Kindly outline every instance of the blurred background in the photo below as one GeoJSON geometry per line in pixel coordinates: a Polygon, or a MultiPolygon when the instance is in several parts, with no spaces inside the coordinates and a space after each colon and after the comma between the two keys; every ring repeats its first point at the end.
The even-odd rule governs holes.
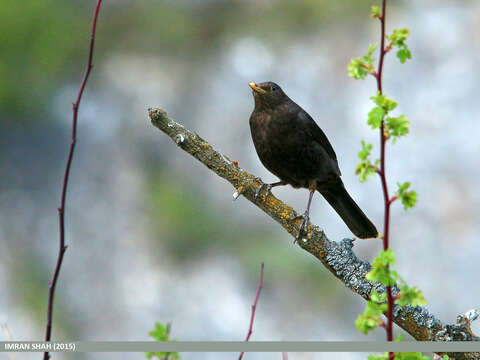
{"type": "MultiPolygon", "coordinates": [[[[254,104],[248,82],[275,81],[320,124],[336,150],[346,187],[380,230],[383,225],[383,198],[377,177],[361,185],[354,174],[361,138],[374,144],[373,154],[378,154],[378,135],[365,124],[376,85],[373,78],[358,82],[347,76],[347,64],[379,39],[379,22],[369,19],[371,1],[299,0],[143,0],[104,2],[99,16],[93,70],[80,107],[77,145],[72,168],[66,208],[66,239],[68,247],[56,292],[53,331],[54,340],[150,340],[148,334],[156,321],[172,323],[172,337],[179,340],[243,340],[247,332],[251,306],[257,287],[261,262],[265,263],[264,287],[257,310],[252,340],[309,340],[334,341],[386,339],[382,328],[367,337],[357,331],[353,322],[366,304],[329,273],[315,258],[292,244],[293,239],[261,211],[241,197],[232,203],[233,188],[182,150],[149,123],[147,107],[162,106],[172,118],[196,132],[244,168],[268,182],[277,181],[259,162],[250,137],[248,120],[254,104]]],[[[397,181],[411,181],[419,196],[417,206],[406,213],[398,202],[393,207],[390,242],[397,256],[397,269],[409,284],[422,288],[432,314],[452,324],[457,315],[479,305],[480,291],[478,284],[480,189],[478,99],[480,88],[480,3],[476,1],[410,0],[388,4],[387,31],[406,26],[412,31],[408,43],[414,58],[401,66],[393,52],[387,56],[384,71],[384,92],[399,103],[396,114],[405,114],[411,122],[411,134],[387,148],[389,189],[394,190],[397,181]]],[[[43,340],[48,286],[58,252],[58,206],[71,129],[72,106],[86,65],[94,1],[37,0],[0,2],[0,284],[0,324],[6,324],[14,340],[43,340]]],[[[338,241],[353,234],[318,194],[312,206],[312,221],[325,229],[328,238],[338,241]]],[[[309,192],[286,187],[273,190],[276,196],[303,212],[309,192]]],[[[54,354],[53,359],[143,359],[143,354],[54,354]]],[[[372,260],[382,246],[379,241],[356,242],[355,251],[362,259],[372,260]]],[[[289,359],[365,359],[367,354],[294,354],[289,359]]],[[[232,359],[238,354],[183,354],[181,359],[232,359]]],[[[281,354],[251,354],[244,359],[281,359],[281,354]]],[[[40,354],[17,354],[16,359],[36,359],[40,354]]],[[[8,340],[7,331],[1,330],[0,339],[8,340]]]]}

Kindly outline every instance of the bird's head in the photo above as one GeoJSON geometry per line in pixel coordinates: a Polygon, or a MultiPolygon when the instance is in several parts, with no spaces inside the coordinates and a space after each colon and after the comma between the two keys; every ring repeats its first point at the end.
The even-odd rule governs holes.
{"type": "Polygon", "coordinates": [[[287,95],[283,91],[280,86],[273,82],[264,82],[256,84],[257,83],[250,82],[249,85],[252,89],[253,94],[255,102],[255,108],[273,108],[283,103],[289,99],[287,95]]]}

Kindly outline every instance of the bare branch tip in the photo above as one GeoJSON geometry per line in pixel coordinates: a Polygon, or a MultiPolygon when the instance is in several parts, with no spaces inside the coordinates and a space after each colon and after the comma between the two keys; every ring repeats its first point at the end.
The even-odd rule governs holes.
{"type": "Polygon", "coordinates": [[[162,109],[158,107],[154,108],[148,108],[148,112],[150,119],[151,117],[152,122],[155,121],[168,121],[168,117],[167,112],[162,109]]]}

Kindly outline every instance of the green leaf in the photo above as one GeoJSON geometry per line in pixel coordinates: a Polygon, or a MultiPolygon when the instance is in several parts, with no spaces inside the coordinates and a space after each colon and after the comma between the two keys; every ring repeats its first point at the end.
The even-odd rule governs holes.
{"type": "Polygon", "coordinates": [[[349,76],[354,78],[355,79],[360,80],[358,79],[363,79],[370,73],[374,71],[374,69],[372,65],[366,62],[360,58],[353,58],[348,66],[348,72],[349,76]]]}
{"type": "Polygon", "coordinates": [[[386,353],[382,355],[370,355],[368,356],[368,360],[388,360],[388,353],[386,353]]]}
{"type": "Polygon", "coordinates": [[[396,108],[397,104],[396,102],[392,100],[387,98],[385,94],[379,94],[381,93],[377,91],[377,92],[376,96],[374,96],[370,97],[371,100],[375,102],[378,106],[382,107],[387,113],[390,111],[394,110],[396,108]]]}
{"type": "Polygon", "coordinates": [[[410,123],[407,118],[403,115],[401,115],[397,117],[387,117],[386,120],[386,129],[390,135],[394,137],[395,139],[399,137],[407,135],[409,132],[410,123]]]}
{"type": "Polygon", "coordinates": [[[405,46],[398,50],[396,55],[402,64],[405,63],[407,59],[411,59],[412,57],[410,50],[405,46]]]}
{"type": "Polygon", "coordinates": [[[388,306],[385,302],[386,300],[386,293],[379,294],[373,289],[370,296],[371,300],[366,303],[366,308],[364,313],[360,314],[356,320],[355,323],[358,330],[365,334],[377,328],[381,324],[384,322],[381,319],[382,314],[387,310],[388,306]]]}
{"type": "MultiPolygon", "coordinates": [[[[156,322],[153,330],[149,332],[149,335],[157,341],[169,341],[169,331],[168,327],[158,322],[156,322]]],[[[167,359],[172,360],[178,360],[180,355],[176,352],[146,352],[145,355],[148,360],[155,357],[161,360],[167,359]]]]}
{"type": "Polygon", "coordinates": [[[356,168],[355,173],[359,178],[360,182],[364,182],[370,177],[374,176],[378,168],[377,166],[372,164],[369,160],[364,160],[358,164],[356,168]]]}
{"type": "Polygon", "coordinates": [[[405,284],[400,287],[400,292],[398,298],[395,302],[401,306],[410,305],[414,307],[417,306],[425,306],[427,302],[421,290],[420,290],[415,287],[410,287],[405,284]]]}
{"type": "Polygon", "coordinates": [[[392,42],[394,46],[399,46],[404,44],[404,42],[408,37],[410,33],[409,29],[407,28],[404,28],[400,29],[395,29],[391,35],[386,38],[392,42]]]}
{"type": "Polygon", "coordinates": [[[384,109],[379,106],[375,106],[377,107],[372,108],[368,114],[368,118],[367,123],[373,128],[371,129],[376,129],[380,128],[381,124],[382,121],[386,113],[384,109]]]}
{"type": "MultiPolygon", "coordinates": [[[[379,304],[383,303],[387,301],[387,296],[385,292],[379,293],[375,290],[372,290],[370,296],[370,300],[373,302],[377,304],[379,304]]],[[[387,309],[388,308],[385,308],[385,312],[387,309]]]]}
{"type": "Polygon", "coordinates": [[[361,57],[356,58],[352,59],[348,67],[348,72],[349,76],[355,79],[364,79],[368,74],[376,72],[372,62],[376,61],[372,56],[377,47],[376,43],[375,45],[370,44],[367,54],[361,57]]]}
{"type": "Polygon", "coordinates": [[[365,61],[369,63],[369,64],[373,64],[374,60],[375,60],[372,56],[374,51],[377,49],[378,45],[379,44],[369,44],[369,48],[366,56],[363,57],[365,61]]]}
{"type": "Polygon", "coordinates": [[[397,360],[431,360],[431,358],[427,356],[422,355],[422,353],[420,352],[396,352],[395,355],[394,359],[397,360]]]}
{"type": "Polygon", "coordinates": [[[403,205],[405,210],[407,210],[410,208],[414,207],[417,201],[417,193],[413,190],[407,190],[409,189],[411,184],[410,182],[406,182],[402,184],[398,182],[397,185],[398,185],[398,189],[396,193],[397,196],[401,201],[403,205]]]}
{"type": "Polygon", "coordinates": [[[370,154],[373,146],[371,145],[373,144],[367,144],[363,139],[361,142],[362,146],[362,150],[358,153],[358,157],[362,160],[366,160],[370,154]]]}
{"type": "Polygon", "coordinates": [[[372,6],[371,9],[371,15],[370,13],[371,18],[380,18],[381,16],[380,10],[379,6],[372,6]]]}
{"type": "Polygon", "coordinates": [[[391,35],[386,38],[391,42],[391,46],[398,47],[397,56],[401,63],[405,63],[407,59],[411,59],[412,55],[405,42],[408,37],[410,32],[408,28],[404,28],[400,29],[395,29],[391,35]]]}
{"type": "Polygon", "coordinates": [[[156,321],[154,330],[150,331],[149,335],[157,341],[168,341],[168,333],[167,326],[164,325],[156,321]]]}
{"type": "Polygon", "coordinates": [[[372,263],[372,268],[366,275],[366,279],[373,282],[379,282],[386,286],[390,285],[394,285],[399,277],[398,273],[389,269],[389,266],[395,264],[395,259],[393,251],[389,248],[380,252],[379,256],[376,257],[372,263]]]}
{"type": "Polygon", "coordinates": [[[370,176],[374,176],[378,168],[379,160],[377,160],[373,165],[368,158],[370,155],[372,149],[372,145],[366,143],[363,139],[361,143],[362,144],[362,148],[358,155],[358,156],[361,161],[357,166],[355,172],[356,175],[359,176],[359,180],[362,182],[366,181],[370,176]]]}

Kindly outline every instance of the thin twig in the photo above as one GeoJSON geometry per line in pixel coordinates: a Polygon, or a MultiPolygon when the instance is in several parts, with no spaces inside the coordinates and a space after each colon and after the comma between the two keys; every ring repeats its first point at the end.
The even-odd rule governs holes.
{"type": "MultiPolygon", "coordinates": [[[[392,202],[389,195],[386,178],[385,150],[386,146],[386,140],[384,129],[385,124],[382,118],[380,129],[380,142],[381,146],[380,163],[380,171],[378,171],[381,181],[384,198],[384,224],[383,245],[383,249],[386,250],[389,248],[389,231],[390,207],[392,202]]],[[[377,79],[377,89],[380,94],[383,94],[382,83],[383,64],[385,55],[388,51],[385,47],[385,40],[386,4],[386,0],[382,0],[382,14],[379,19],[381,23],[381,34],[380,55],[376,79],[377,79]]],[[[388,309],[387,312],[387,322],[385,327],[387,339],[387,341],[393,341],[393,308],[394,304],[391,285],[386,287],[388,309]]],[[[391,351],[389,354],[389,359],[393,359],[395,354],[391,351]]]]}
{"type": "MultiPolygon", "coordinates": [[[[248,342],[253,331],[253,326],[255,315],[256,308],[259,298],[263,285],[264,265],[262,261],[261,266],[260,279],[254,302],[251,308],[252,309],[249,327],[245,342],[248,342]]],[[[239,356],[239,360],[243,359],[244,352],[241,352],[239,356]]]]}
{"type": "MultiPolygon", "coordinates": [[[[49,284],[49,291],[48,302],[47,319],[45,341],[51,341],[53,306],[56,285],[67,246],[65,244],[65,230],[64,219],[66,196],[72,160],[76,143],[76,136],[78,112],[83,93],[93,65],[92,64],[96,27],[99,12],[102,0],[98,0],[95,8],[91,33],[90,45],[87,66],[76,100],[73,104],[72,133],[72,137],[66,165],[64,175],[61,193],[61,200],[58,209],[60,234],[59,249],[58,255],[53,277],[49,284]]],[[[43,359],[49,360],[49,352],[45,352],[43,359]]]]}

